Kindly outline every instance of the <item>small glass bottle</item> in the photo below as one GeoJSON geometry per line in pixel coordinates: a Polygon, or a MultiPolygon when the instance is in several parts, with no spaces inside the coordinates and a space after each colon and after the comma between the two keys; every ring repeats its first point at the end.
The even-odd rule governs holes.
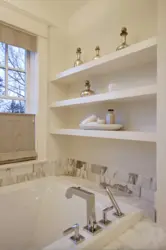
{"type": "Polygon", "coordinates": [[[108,109],[108,113],[106,115],[106,124],[115,124],[115,113],[114,109],[108,109]]]}
{"type": "Polygon", "coordinates": [[[100,47],[98,46],[96,46],[95,50],[96,54],[94,58],[92,59],[95,60],[100,58],[100,47]]]}
{"type": "Polygon", "coordinates": [[[117,51],[125,48],[129,46],[126,42],[126,38],[128,34],[127,29],[126,27],[122,27],[120,35],[122,38],[122,42],[116,49],[117,51]]]}
{"type": "Polygon", "coordinates": [[[83,62],[81,59],[81,55],[82,51],[81,53],[81,48],[77,48],[76,53],[77,58],[75,62],[74,63],[74,67],[78,66],[84,63],[83,62]]]}

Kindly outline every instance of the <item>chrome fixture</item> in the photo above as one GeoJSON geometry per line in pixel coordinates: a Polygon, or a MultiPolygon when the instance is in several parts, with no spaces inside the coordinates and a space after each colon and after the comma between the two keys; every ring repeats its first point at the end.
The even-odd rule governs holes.
{"type": "Polygon", "coordinates": [[[129,46],[126,42],[126,38],[128,34],[127,29],[126,27],[122,27],[120,35],[122,38],[122,42],[116,49],[116,50],[120,50],[125,48],[129,46]]]}
{"type": "Polygon", "coordinates": [[[77,48],[76,53],[77,58],[75,62],[74,63],[74,67],[78,66],[84,63],[83,62],[81,59],[81,55],[82,51],[81,53],[81,48],[77,48]]]}
{"type": "Polygon", "coordinates": [[[127,185],[115,184],[111,186],[110,184],[110,186],[111,188],[116,190],[119,191],[123,192],[127,194],[132,194],[133,193],[132,190],[129,189],[127,185]]]}
{"type": "Polygon", "coordinates": [[[100,58],[100,47],[98,46],[96,46],[95,50],[96,54],[94,58],[92,59],[95,60],[100,58]]]}
{"type": "Polygon", "coordinates": [[[81,93],[80,95],[81,97],[93,95],[96,93],[94,91],[90,89],[91,87],[90,82],[91,81],[87,80],[85,82],[85,88],[81,93]]]}
{"type": "Polygon", "coordinates": [[[75,195],[82,198],[86,200],[87,208],[87,226],[84,227],[84,229],[93,234],[94,234],[98,233],[101,229],[101,228],[96,222],[95,205],[95,196],[94,194],[83,189],[79,187],[72,187],[68,188],[65,195],[68,199],[72,198],[73,195],[75,195]]]}
{"type": "Polygon", "coordinates": [[[107,224],[108,226],[111,222],[111,221],[107,219],[107,213],[113,209],[115,207],[112,206],[108,207],[104,209],[103,210],[103,219],[98,222],[106,226],[107,224]]]}
{"type": "Polygon", "coordinates": [[[124,215],[121,211],[114,197],[112,192],[111,191],[110,186],[104,183],[101,183],[101,185],[106,191],[111,201],[113,206],[116,211],[114,214],[116,217],[123,217],[124,215]]]}
{"type": "Polygon", "coordinates": [[[81,235],[79,233],[79,224],[74,224],[73,226],[69,228],[64,231],[63,230],[63,235],[65,236],[73,232],[74,232],[74,235],[69,238],[76,244],[78,244],[84,241],[86,239],[81,235]]]}
{"type": "MultiPolygon", "coordinates": [[[[107,184],[105,178],[105,174],[107,170],[107,167],[101,166],[100,167],[100,184],[102,185],[106,185],[110,186],[111,189],[115,189],[114,190],[123,192],[127,194],[131,194],[133,193],[132,190],[129,189],[127,185],[116,184],[112,185],[111,184],[107,184]]],[[[117,173],[116,171],[113,176],[114,179],[117,173]]]]}

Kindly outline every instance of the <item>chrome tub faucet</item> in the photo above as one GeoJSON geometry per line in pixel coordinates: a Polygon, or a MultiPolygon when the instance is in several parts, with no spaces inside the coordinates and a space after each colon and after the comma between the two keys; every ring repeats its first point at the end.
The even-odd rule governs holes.
{"type": "Polygon", "coordinates": [[[69,188],[68,188],[65,195],[68,199],[72,198],[73,195],[75,195],[86,200],[87,210],[87,225],[83,228],[85,229],[89,232],[93,234],[94,234],[101,230],[101,228],[96,222],[95,204],[95,196],[94,194],[83,189],[79,187],[71,187],[69,188]]]}

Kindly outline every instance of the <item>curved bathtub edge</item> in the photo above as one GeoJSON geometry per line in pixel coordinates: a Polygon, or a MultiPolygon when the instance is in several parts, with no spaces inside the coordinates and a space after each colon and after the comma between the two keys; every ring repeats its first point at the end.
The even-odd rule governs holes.
{"type": "Polygon", "coordinates": [[[142,220],[143,220],[144,216],[143,216],[142,212],[134,212],[116,221],[112,224],[111,228],[103,230],[103,231],[98,234],[94,236],[89,235],[88,233],[81,229],[80,232],[86,239],[84,242],[78,245],[77,246],[72,243],[68,235],[66,238],[66,236],[57,241],[50,245],[42,249],[43,250],[52,250],[61,249],[66,250],[73,249],[77,250],[78,249],[89,250],[98,249],[102,249],[109,244],[117,239],[125,232],[132,227],[137,223],[142,220]]]}

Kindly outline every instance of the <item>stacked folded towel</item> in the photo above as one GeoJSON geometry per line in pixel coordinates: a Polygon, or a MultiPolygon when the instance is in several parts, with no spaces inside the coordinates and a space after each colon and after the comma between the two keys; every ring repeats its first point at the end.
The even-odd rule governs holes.
{"type": "Polygon", "coordinates": [[[92,115],[90,116],[81,122],[80,125],[90,124],[88,125],[92,124],[90,125],[101,124],[105,124],[105,120],[103,119],[98,118],[96,115],[92,115]]]}

